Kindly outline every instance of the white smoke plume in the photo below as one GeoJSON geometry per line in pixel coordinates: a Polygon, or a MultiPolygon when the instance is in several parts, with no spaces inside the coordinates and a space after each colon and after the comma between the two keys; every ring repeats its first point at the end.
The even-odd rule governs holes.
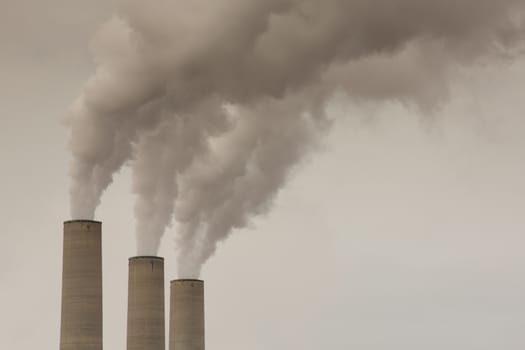
{"type": "Polygon", "coordinates": [[[327,102],[338,92],[353,99],[371,101],[396,100],[426,108],[441,102],[446,95],[450,77],[456,67],[517,54],[524,38],[525,1],[519,0],[376,0],[161,0],[153,2],[130,0],[123,2],[119,12],[101,28],[93,43],[98,68],[71,110],[71,214],[73,218],[93,218],[103,192],[111,184],[113,175],[127,163],[132,166],[139,254],[155,254],[166,227],[175,220],[177,227],[178,264],[180,277],[197,277],[204,262],[214,253],[217,244],[237,228],[245,227],[254,216],[268,212],[275,196],[289,178],[291,170],[316,146],[316,142],[330,124],[324,113],[327,102]]]}

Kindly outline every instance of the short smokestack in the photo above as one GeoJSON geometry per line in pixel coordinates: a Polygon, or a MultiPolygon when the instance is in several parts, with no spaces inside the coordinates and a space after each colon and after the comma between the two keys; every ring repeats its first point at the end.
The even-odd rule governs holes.
{"type": "Polygon", "coordinates": [[[170,292],[170,317],[169,340],[169,350],[205,350],[204,309],[204,283],[202,280],[190,279],[180,279],[171,281],[170,292]]]}
{"type": "Polygon", "coordinates": [[[164,277],[164,259],[160,257],[138,256],[129,259],[128,305],[127,334],[127,350],[165,350],[165,346],[164,277]]]}
{"type": "Polygon", "coordinates": [[[103,346],[102,305],[102,259],[101,236],[101,222],[85,220],[64,221],[63,244],[63,261],[61,315],[60,350],[102,350],[103,346]]]}

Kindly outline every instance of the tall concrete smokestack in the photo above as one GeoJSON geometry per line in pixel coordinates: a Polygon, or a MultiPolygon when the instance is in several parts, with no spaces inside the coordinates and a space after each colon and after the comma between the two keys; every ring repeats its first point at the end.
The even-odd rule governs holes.
{"type": "Polygon", "coordinates": [[[165,305],[164,292],[164,259],[160,257],[138,256],[129,259],[128,305],[127,336],[127,350],[165,350],[165,314],[164,309],[165,305]]]}
{"type": "Polygon", "coordinates": [[[101,235],[101,222],[85,220],[64,221],[63,252],[62,295],[60,345],[60,350],[102,350],[103,339],[102,314],[102,258],[101,235]]]}
{"type": "Polygon", "coordinates": [[[169,350],[205,350],[204,315],[204,283],[202,280],[190,279],[180,279],[171,281],[170,292],[170,317],[169,340],[169,350]]]}

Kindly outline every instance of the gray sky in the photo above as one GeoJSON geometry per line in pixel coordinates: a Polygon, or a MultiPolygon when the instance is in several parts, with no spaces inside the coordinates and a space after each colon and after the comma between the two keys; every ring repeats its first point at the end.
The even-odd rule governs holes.
{"type": "MultiPolygon", "coordinates": [[[[524,247],[525,131],[523,88],[525,81],[525,61],[501,62],[459,70],[447,102],[429,118],[396,102],[368,106],[336,97],[328,110],[338,124],[323,140],[321,149],[294,172],[293,180],[278,196],[273,212],[255,220],[252,228],[235,232],[205,265],[207,347],[217,349],[373,349],[462,349],[524,349],[525,310],[524,247]]],[[[58,348],[59,328],[62,221],[69,218],[67,129],[59,121],[94,69],[87,46],[95,29],[113,13],[108,1],[1,1],[0,19],[0,119],[0,212],[4,229],[1,235],[0,279],[0,349],[58,348]]],[[[104,347],[123,350],[125,342],[127,258],[136,252],[130,172],[125,168],[105,194],[97,215],[104,223],[104,347]]],[[[167,263],[166,280],[174,277],[176,271],[172,229],[164,238],[160,251],[167,263]]]]}

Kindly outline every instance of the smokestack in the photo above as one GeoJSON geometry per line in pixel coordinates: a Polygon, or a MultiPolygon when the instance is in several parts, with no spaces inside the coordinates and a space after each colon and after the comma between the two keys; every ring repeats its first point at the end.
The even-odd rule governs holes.
{"type": "Polygon", "coordinates": [[[62,291],[61,325],[60,340],[60,350],[102,350],[102,321],[102,271],[101,222],[85,220],[64,221],[63,256],[62,291]]]}
{"type": "Polygon", "coordinates": [[[164,276],[164,259],[160,257],[143,256],[129,258],[128,308],[127,333],[127,350],[165,350],[164,276]]]}
{"type": "Polygon", "coordinates": [[[170,292],[170,319],[169,342],[169,350],[205,350],[204,320],[204,283],[202,280],[190,279],[180,279],[171,281],[170,292]]]}

